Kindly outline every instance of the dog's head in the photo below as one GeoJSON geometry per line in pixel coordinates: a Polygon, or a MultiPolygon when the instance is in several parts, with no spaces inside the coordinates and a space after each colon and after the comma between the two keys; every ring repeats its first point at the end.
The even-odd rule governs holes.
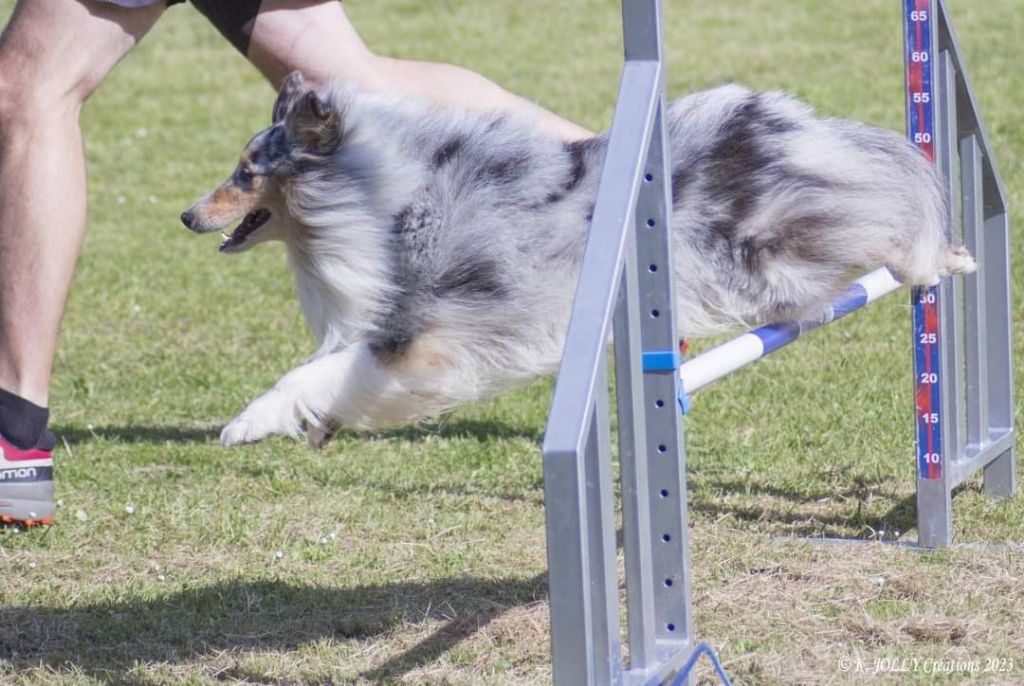
{"type": "Polygon", "coordinates": [[[240,220],[238,226],[229,234],[225,232],[220,251],[228,253],[241,252],[260,242],[284,238],[282,221],[286,206],[284,195],[287,180],[305,158],[329,155],[340,145],[343,129],[341,111],[316,90],[306,86],[300,72],[294,72],[287,77],[274,104],[271,126],[255,135],[242,150],[239,162],[232,175],[217,188],[194,204],[180,216],[183,224],[195,233],[207,233],[224,229],[240,220]]]}

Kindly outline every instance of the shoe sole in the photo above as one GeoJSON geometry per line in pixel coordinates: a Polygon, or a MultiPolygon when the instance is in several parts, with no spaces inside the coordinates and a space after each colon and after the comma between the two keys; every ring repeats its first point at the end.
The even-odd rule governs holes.
{"type": "Polygon", "coordinates": [[[52,523],[55,510],[53,499],[53,481],[43,481],[43,482],[16,484],[3,484],[0,494],[0,523],[22,525],[27,527],[52,523]]]}

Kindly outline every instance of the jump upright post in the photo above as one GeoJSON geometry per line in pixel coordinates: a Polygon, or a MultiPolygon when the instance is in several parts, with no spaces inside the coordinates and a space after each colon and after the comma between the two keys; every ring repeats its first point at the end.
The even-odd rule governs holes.
{"type": "MultiPolygon", "coordinates": [[[[909,140],[940,168],[950,197],[950,226],[978,260],[978,273],[945,280],[937,287],[916,289],[912,292],[917,463],[917,514],[919,546],[932,548],[952,543],[951,498],[953,489],[983,467],[985,492],[994,497],[1010,495],[1015,489],[1009,235],[1006,196],[944,0],[904,0],[907,129],[909,140]]],[[[900,287],[883,268],[858,280],[820,321],[781,323],[756,329],[683,363],[679,374],[687,395],[797,339],[806,332],[845,315],[900,287]]]]}
{"type": "Polygon", "coordinates": [[[677,406],[679,380],[669,233],[670,179],[664,130],[665,100],[660,0],[623,0],[625,62],[606,156],[565,347],[551,409],[543,446],[554,678],[557,685],[659,684],[672,679],[703,652],[715,660],[713,652],[694,641],[690,600],[689,557],[684,444],[677,406]],[[629,665],[624,667],[621,649],[607,365],[604,348],[614,325],[626,574],[629,665]]]}
{"type": "Polygon", "coordinates": [[[951,199],[960,198],[960,221],[952,223],[979,264],[978,272],[961,279],[948,279],[934,288],[913,291],[915,397],[918,465],[917,495],[919,544],[926,547],[948,546],[952,541],[951,490],[983,467],[985,492],[992,497],[1009,496],[1016,488],[1014,445],[1012,341],[1010,291],[1009,220],[1006,195],[947,8],[944,0],[904,0],[905,50],[908,136],[942,171],[951,199]]]}
{"type": "MultiPolygon", "coordinates": [[[[907,129],[909,140],[940,168],[950,199],[950,224],[956,238],[963,241],[978,261],[978,273],[945,280],[937,287],[916,289],[912,292],[917,463],[917,518],[919,546],[930,548],[947,546],[952,543],[951,498],[953,489],[979,470],[984,469],[984,491],[994,497],[1007,496],[1015,490],[1009,236],[1006,195],[944,0],[904,0],[907,129]]],[[[689,394],[794,341],[806,332],[841,317],[900,287],[884,268],[859,279],[820,321],[777,323],[756,329],[683,363],[679,371],[684,394],[689,394]]]]}
{"type": "MultiPolygon", "coordinates": [[[[900,287],[885,269],[863,276],[819,321],[782,323],[757,329],[681,364],[676,342],[669,233],[670,181],[664,126],[665,103],[660,0],[623,0],[625,61],[609,143],[543,446],[554,678],[556,686],[691,683],[690,670],[700,655],[708,655],[723,683],[729,681],[709,646],[696,643],[691,608],[685,446],[677,409],[685,411],[689,394],[900,287]],[[614,328],[629,660],[624,666],[620,638],[606,342],[614,328]]],[[[978,273],[913,292],[915,397],[918,450],[918,525],[920,546],[937,547],[951,543],[951,490],[979,469],[985,469],[985,491],[994,496],[1008,495],[1015,489],[1008,224],[1006,197],[943,0],[904,0],[908,135],[941,169],[950,190],[954,231],[978,259],[978,273]]]]}

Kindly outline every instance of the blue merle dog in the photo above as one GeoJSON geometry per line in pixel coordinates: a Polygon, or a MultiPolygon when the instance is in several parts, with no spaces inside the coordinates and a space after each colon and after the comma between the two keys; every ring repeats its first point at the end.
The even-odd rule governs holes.
{"type": "MultiPolygon", "coordinates": [[[[287,79],[274,106],[272,125],[250,140],[232,177],[181,216],[188,228],[204,234],[241,221],[220,247],[230,254],[271,239],[284,241],[304,311],[319,348],[308,361],[289,372],[222,430],[225,446],[255,441],[272,434],[299,435],[304,422],[311,445],[321,446],[338,427],[373,428],[425,418],[557,368],[608,137],[566,143],[509,114],[445,110],[422,102],[350,91],[336,83],[312,90],[296,72],[287,79]]],[[[973,258],[950,242],[945,198],[933,167],[898,134],[847,121],[815,119],[810,108],[780,93],[757,94],[734,84],[677,99],[668,110],[672,175],[674,275],[679,333],[691,336],[818,314],[854,275],[883,265],[909,284],[933,284],[946,275],[974,270],[973,258]]]]}

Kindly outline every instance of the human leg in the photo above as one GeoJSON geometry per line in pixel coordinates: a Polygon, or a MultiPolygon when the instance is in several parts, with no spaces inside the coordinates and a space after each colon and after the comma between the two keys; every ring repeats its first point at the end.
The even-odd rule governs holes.
{"type": "Polygon", "coordinates": [[[425,97],[444,105],[484,110],[502,110],[519,111],[534,117],[543,128],[570,141],[593,136],[590,131],[500,87],[479,74],[457,66],[377,56],[363,43],[348,19],[340,2],[333,0],[261,0],[258,15],[245,21],[245,25],[234,29],[244,32],[248,41],[238,47],[245,47],[250,60],[277,88],[290,71],[299,69],[312,81],[322,81],[333,76],[349,80],[368,90],[401,93],[425,97]]]}
{"type": "MultiPolygon", "coordinates": [[[[4,449],[10,458],[18,449],[42,447],[52,361],[67,294],[83,236],[85,216],[85,170],[78,114],[85,99],[159,17],[164,4],[130,10],[91,0],[20,0],[0,38],[0,388],[13,396],[0,405],[0,439],[12,415],[32,416],[31,426],[7,429],[14,444],[4,449]]],[[[16,470],[0,479],[0,517],[30,518],[3,506],[16,483],[16,470]]]]}
{"type": "Polygon", "coordinates": [[[0,386],[41,405],[46,405],[54,349],[68,289],[84,230],[85,208],[85,170],[78,116],[82,103],[106,75],[160,16],[162,5],[129,10],[100,3],[72,0],[20,1],[0,39],[0,386]]]}

